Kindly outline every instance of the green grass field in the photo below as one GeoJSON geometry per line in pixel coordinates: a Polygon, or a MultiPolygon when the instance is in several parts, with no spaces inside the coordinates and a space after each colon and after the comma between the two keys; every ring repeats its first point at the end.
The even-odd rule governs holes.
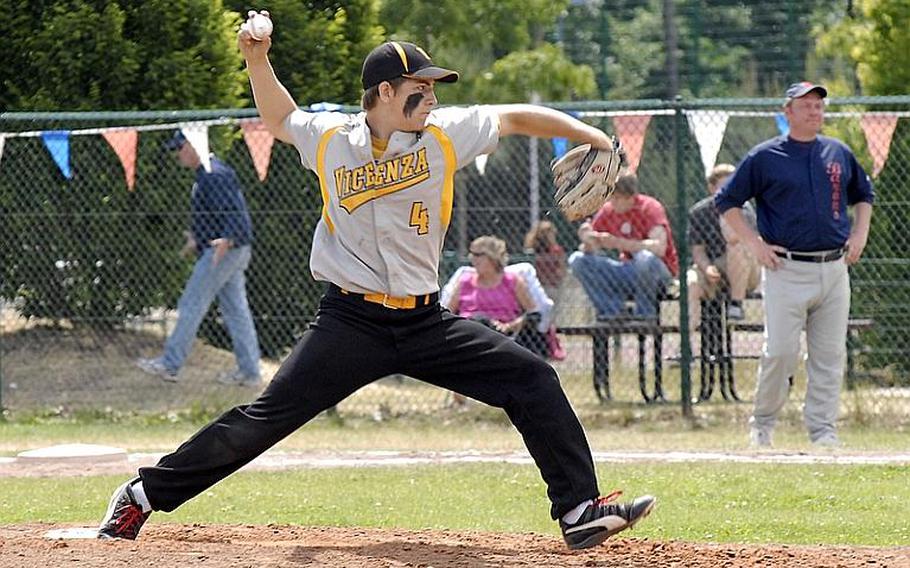
{"type": "MultiPolygon", "coordinates": [[[[710,464],[611,464],[598,467],[603,491],[623,487],[627,497],[649,491],[660,498],[654,514],[631,534],[641,537],[695,541],[755,543],[830,544],[892,546],[910,543],[910,487],[903,467],[710,464]]],[[[171,514],[155,514],[152,522],[329,525],[392,528],[443,528],[484,531],[557,533],[556,525],[549,518],[543,483],[533,466],[477,465],[303,470],[275,473],[239,472],[171,514]]],[[[123,479],[110,477],[0,478],[0,525],[36,522],[94,524],[103,516],[109,494],[123,479]]]]}

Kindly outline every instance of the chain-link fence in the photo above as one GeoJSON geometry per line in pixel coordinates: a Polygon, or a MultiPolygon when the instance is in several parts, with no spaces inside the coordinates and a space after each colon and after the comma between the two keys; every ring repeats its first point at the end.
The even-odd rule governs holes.
{"type": "MultiPolygon", "coordinates": [[[[312,235],[323,204],[315,175],[301,167],[295,148],[271,141],[251,111],[188,111],[176,113],[0,114],[0,207],[2,211],[2,334],[0,338],[0,405],[12,411],[161,412],[216,408],[251,398],[255,390],[217,383],[215,377],[237,365],[215,301],[202,324],[190,356],[174,381],[161,381],[137,368],[135,359],[158,357],[177,320],[177,304],[195,261],[180,255],[190,221],[190,193],[195,175],[162,146],[180,127],[197,148],[208,148],[236,171],[248,205],[255,236],[245,285],[262,355],[262,375],[267,381],[309,323],[325,284],[313,281],[308,266],[312,235]]],[[[704,408],[723,407],[736,397],[748,400],[754,387],[763,332],[761,291],[752,274],[737,272],[731,243],[697,241],[688,210],[709,194],[706,178],[718,164],[736,164],[753,145],[786,131],[778,100],[711,100],[676,102],[580,103],[560,108],[621,137],[638,180],[639,199],[655,198],[666,217],[664,244],[650,226],[625,216],[613,230],[628,239],[657,238],[656,263],[636,260],[644,271],[599,282],[589,260],[614,254],[582,255],[576,228],[553,209],[549,160],[567,150],[565,141],[512,137],[501,141],[498,151],[457,173],[454,209],[440,270],[440,286],[469,262],[468,245],[479,235],[495,235],[506,241],[513,263],[530,263],[553,307],[545,310],[540,329],[549,331],[549,349],[567,392],[581,413],[606,408],[644,408],[642,402],[664,400],[687,411],[694,402],[704,408]],[[707,279],[686,271],[693,256],[712,250],[730,263],[715,298],[685,302],[689,292],[704,289],[707,279]],[[527,238],[540,219],[553,225],[555,240],[527,238]],[[741,299],[741,315],[729,302],[741,299]]],[[[849,375],[843,400],[845,417],[907,423],[910,410],[908,271],[906,203],[910,194],[910,97],[834,100],[828,105],[825,132],[847,142],[873,177],[877,195],[872,233],[862,262],[850,269],[853,289],[849,375]]],[[[338,409],[349,413],[432,413],[452,404],[452,395],[407,377],[394,376],[361,390],[338,409]]],[[[794,392],[786,412],[797,417],[807,380],[802,366],[793,378],[794,392]]]]}

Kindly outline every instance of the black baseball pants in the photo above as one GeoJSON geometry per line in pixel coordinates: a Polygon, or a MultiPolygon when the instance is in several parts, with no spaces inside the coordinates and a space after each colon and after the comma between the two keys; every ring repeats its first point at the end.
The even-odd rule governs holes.
{"type": "Polygon", "coordinates": [[[391,309],[344,294],[333,285],[322,299],[316,318],[257,401],[232,408],[151,467],[139,468],[144,488],[154,510],[171,511],[231,474],[325,410],[332,407],[363,386],[396,372],[448,389],[505,410],[513,425],[518,429],[547,486],[552,518],[557,519],[579,503],[599,495],[591,452],[583,430],[550,365],[505,336],[477,322],[455,316],[437,304],[411,309],[391,309]]]}

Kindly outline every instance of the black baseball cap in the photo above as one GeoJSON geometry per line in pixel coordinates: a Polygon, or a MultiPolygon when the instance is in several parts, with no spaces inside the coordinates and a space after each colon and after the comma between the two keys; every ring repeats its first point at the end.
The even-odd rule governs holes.
{"type": "Polygon", "coordinates": [[[823,86],[806,81],[800,82],[791,84],[786,91],[786,96],[787,102],[793,99],[802,97],[811,92],[816,91],[823,98],[827,97],[827,89],[823,86]]]}
{"type": "Polygon", "coordinates": [[[454,71],[435,66],[426,52],[417,45],[407,42],[390,41],[382,44],[372,50],[369,55],[365,58],[362,70],[362,85],[365,91],[383,82],[399,77],[431,79],[442,82],[452,83],[458,80],[459,74],[454,71]]]}
{"type": "Polygon", "coordinates": [[[174,150],[178,150],[188,141],[182,131],[182,130],[177,129],[171,138],[166,141],[163,145],[164,149],[172,151],[174,150]]]}

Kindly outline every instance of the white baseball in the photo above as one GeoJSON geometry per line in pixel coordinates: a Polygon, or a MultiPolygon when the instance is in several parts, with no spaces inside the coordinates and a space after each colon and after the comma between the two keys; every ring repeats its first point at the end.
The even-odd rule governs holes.
{"type": "Polygon", "coordinates": [[[247,28],[252,38],[257,41],[261,41],[272,34],[273,26],[270,18],[260,13],[257,13],[247,21],[247,28]]]}

